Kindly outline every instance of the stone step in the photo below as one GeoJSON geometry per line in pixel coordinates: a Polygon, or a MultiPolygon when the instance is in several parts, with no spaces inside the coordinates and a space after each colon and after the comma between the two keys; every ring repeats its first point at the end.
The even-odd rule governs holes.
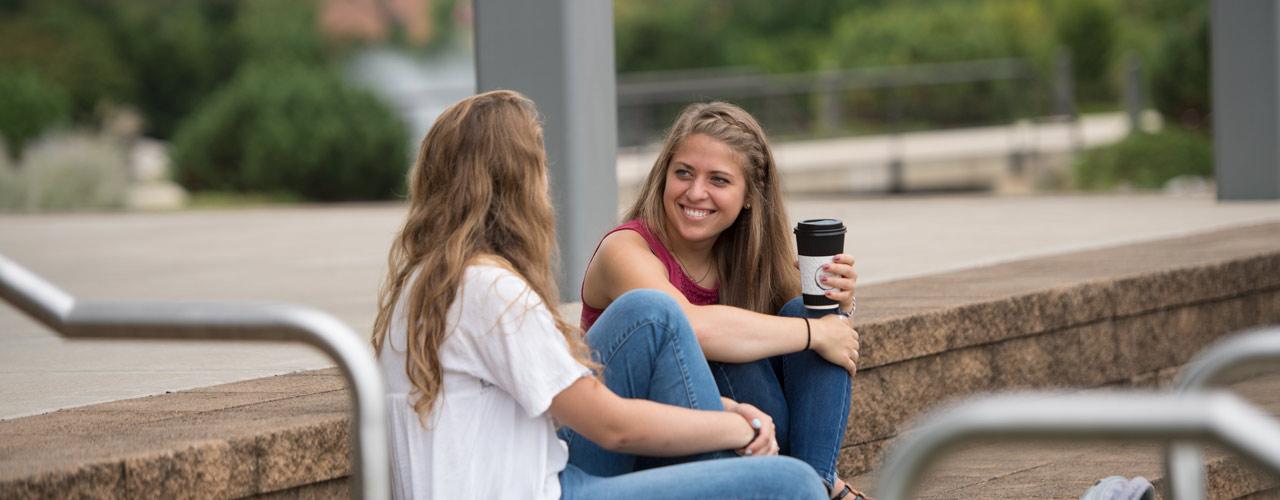
{"type": "MultiPolygon", "coordinates": [[[[951,399],[980,392],[1033,388],[1082,388],[1149,384],[1169,377],[1196,352],[1220,336],[1254,325],[1280,323],[1280,222],[1106,249],[1059,255],[861,287],[858,326],[863,338],[863,364],[854,384],[853,409],[839,465],[844,478],[873,469],[886,445],[919,413],[951,399]]],[[[290,496],[345,497],[348,462],[348,397],[341,377],[331,370],[274,377],[0,421],[0,498],[60,498],[82,496],[113,498],[290,496]]]]}
{"type": "MultiPolygon", "coordinates": [[[[919,498],[932,499],[967,498],[1077,499],[1097,481],[1108,476],[1145,477],[1162,493],[1167,482],[1163,468],[1163,446],[1157,443],[1122,443],[1099,441],[1072,442],[1056,441],[975,442],[946,455],[921,478],[916,494],[919,498]]],[[[1232,454],[1211,447],[1206,454],[1206,472],[1208,499],[1233,499],[1255,495],[1259,498],[1280,498],[1280,480],[1232,454]]],[[[1227,388],[1273,414],[1280,412],[1280,370],[1230,384],[1227,388]]],[[[878,477],[875,470],[850,478],[848,482],[865,491],[874,491],[878,477]]]]}
{"type": "Polygon", "coordinates": [[[345,477],[349,474],[349,395],[337,368],[270,377],[162,395],[99,404],[0,422],[0,498],[239,498],[283,491],[332,490],[346,497],[345,477]],[[327,483],[342,478],[337,488],[327,483]]]}
{"type": "Polygon", "coordinates": [[[1170,374],[1197,352],[1223,335],[1253,326],[1280,323],[1280,224],[1267,224],[1124,246],[1032,259],[869,286],[859,291],[862,366],[853,383],[853,405],[840,462],[841,473],[851,476],[871,469],[899,428],[925,410],[954,399],[978,393],[1018,389],[1075,388],[1138,384],[1170,374]]]}

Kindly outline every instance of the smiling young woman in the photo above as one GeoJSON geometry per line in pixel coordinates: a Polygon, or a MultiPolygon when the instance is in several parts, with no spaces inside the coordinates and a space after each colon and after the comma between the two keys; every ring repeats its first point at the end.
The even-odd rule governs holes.
{"type": "MultiPolygon", "coordinates": [[[[591,340],[597,319],[622,295],[635,289],[656,289],[673,298],[687,315],[723,396],[755,405],[775,419],[781,452],[809,463],[827,483],[833,495],[843,497],[852,494],[836,476],[835,463],[849,413],[851,381],[859,355],[858,335],[845,315],[835,314],[812,318],[799,301],[799,281],[788,218],[782,202],[777,169],[763,129],[749,113],[729,103],[712,102],[688,106],[676,120],[634,205],[628,210],[623,223],[605,235],[587,268],[581,292],[583,302],[581,325],[591,340]]],[[[839,312],[851,310],[856,277],[851,256],[839,253],[827,267],[832,288],[828,295],[840,304],[839,312]]],[[[612,389],[626,393],[625,383],[605,379],[612,389]]],[[[590,448],[590,444],[569,439],[570,446],[590,448]]],[[[593,456],[594,450],[578,456],[593,456]]]]}

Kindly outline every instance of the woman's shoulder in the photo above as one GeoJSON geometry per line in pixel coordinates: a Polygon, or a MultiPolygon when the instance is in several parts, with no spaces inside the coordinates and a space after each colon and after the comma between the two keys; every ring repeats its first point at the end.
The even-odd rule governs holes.
{"type": "Polygon", "coordinates": [[[450,313],[456,322],[458,329],[469,337],[480,339],[492,339],[492,332],[512,332],[535,327],[541,328],[554,325],[550,310],[541,297],[519,273],[508,267],[491,263],[473,263],[467,266],[450,313]]]}
{"type": "Polygon", "coordinates": [[[459,287],[459,299],[466,303],[480,302],[492,307],[504,307],[518,301],[534,305],[540,301],[525,278],[503,261],[497,260],[487,261],[478,259],[468,264],[459,287]]]}
{"type": "Polygon", "coordinates": [[[655,241],[654,233],[643,219],[632,219],[619,225],[612,230],[610,235],[621,233],[626,234],[633,234],[643,238],[644,241],[649,242],[655,241]]]}
{"type": "Polygon", "coordinates": [[[510,265],[503,261],[495,259],[490,260],[482,259],[477,259],[467,264],[462,281],[470,285],[479,282],[507,288],[528,289],[529,285],[525,278],[510,265]]]}
{"type": "MultiPolygon", "coordinates": [[[[671,256],[666,250],[635,231],[618,231],[607,236],[600,246],[588,271],[587,281],[591,281],[593,275],[596,283],[614,291],[610,296],[615,296],[635,287],[652,288],[660,286],[657,280],[671,284],[671,256]]],[[[604,303],[608,300],[601,300],[600,289],[588,286],[584,287],[584,298],[595,297],[595,303],[604,303]]]]}
{"type": "Polygon", "coordinates": [[[641,219],[632,219],[612,229],[602,240],[602,244],[619,242],[623,245],[644,248],[656,254],[659,248],[665,248],[646,223],[641,219]]]}
{"type": "Polygon", "coordinates": [[[625,261],[630,265],[634,265],[637,259],[647,257],[657,259],[657,254],[648,238],[639,231],[621,229],[608,234],[601,242],[595,258],[602,259],[607,263],[612,263],[620,260],[625,261]]]}
{"type": "Polygon", "coordinates": [[[637,224],[633,225],[629,224],[625,224],[619,226],[604,236],[601,242],[602,246],[613,244],[636,245],[647,245],[647,233],[641,225],[637,224]]]}

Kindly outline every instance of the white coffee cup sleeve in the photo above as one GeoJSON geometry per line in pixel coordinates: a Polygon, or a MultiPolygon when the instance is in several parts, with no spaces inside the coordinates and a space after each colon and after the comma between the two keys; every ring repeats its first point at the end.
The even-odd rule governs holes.
{"type": "Polygon", "coordinates": [[[802,293],[809,295],[823,295],[825,291],[833,289],[834,287],[820,281],[820,277],[825,276],[833,276],[835,275],[822,269],[822,265],[831,263],[833,256],[808,256],[800,255],[798,258],[798,265],[800,273],[800,280],[802,287],[802,293]]]}

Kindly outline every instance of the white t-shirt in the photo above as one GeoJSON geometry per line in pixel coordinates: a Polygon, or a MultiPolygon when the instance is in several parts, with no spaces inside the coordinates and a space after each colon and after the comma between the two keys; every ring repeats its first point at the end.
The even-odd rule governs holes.
{"type": "Polygon", "coordinates": [[[424,429],[413,406],[412,386],[405,371],[407,328],[404,310],[409,291],[402,293],[378,359],[387,382],[386,395],[390,424],[394,496],[401,499],[560,498],[559,475],[568,460],[567,445],[556,437],[554,424],[547,412],[553,397],[590,371],[574,359],[546,306],[519,275],[491,265],[468,266],[446,320],[446,337],[439,354],[444,373],[444,384],[424,429]]]}

